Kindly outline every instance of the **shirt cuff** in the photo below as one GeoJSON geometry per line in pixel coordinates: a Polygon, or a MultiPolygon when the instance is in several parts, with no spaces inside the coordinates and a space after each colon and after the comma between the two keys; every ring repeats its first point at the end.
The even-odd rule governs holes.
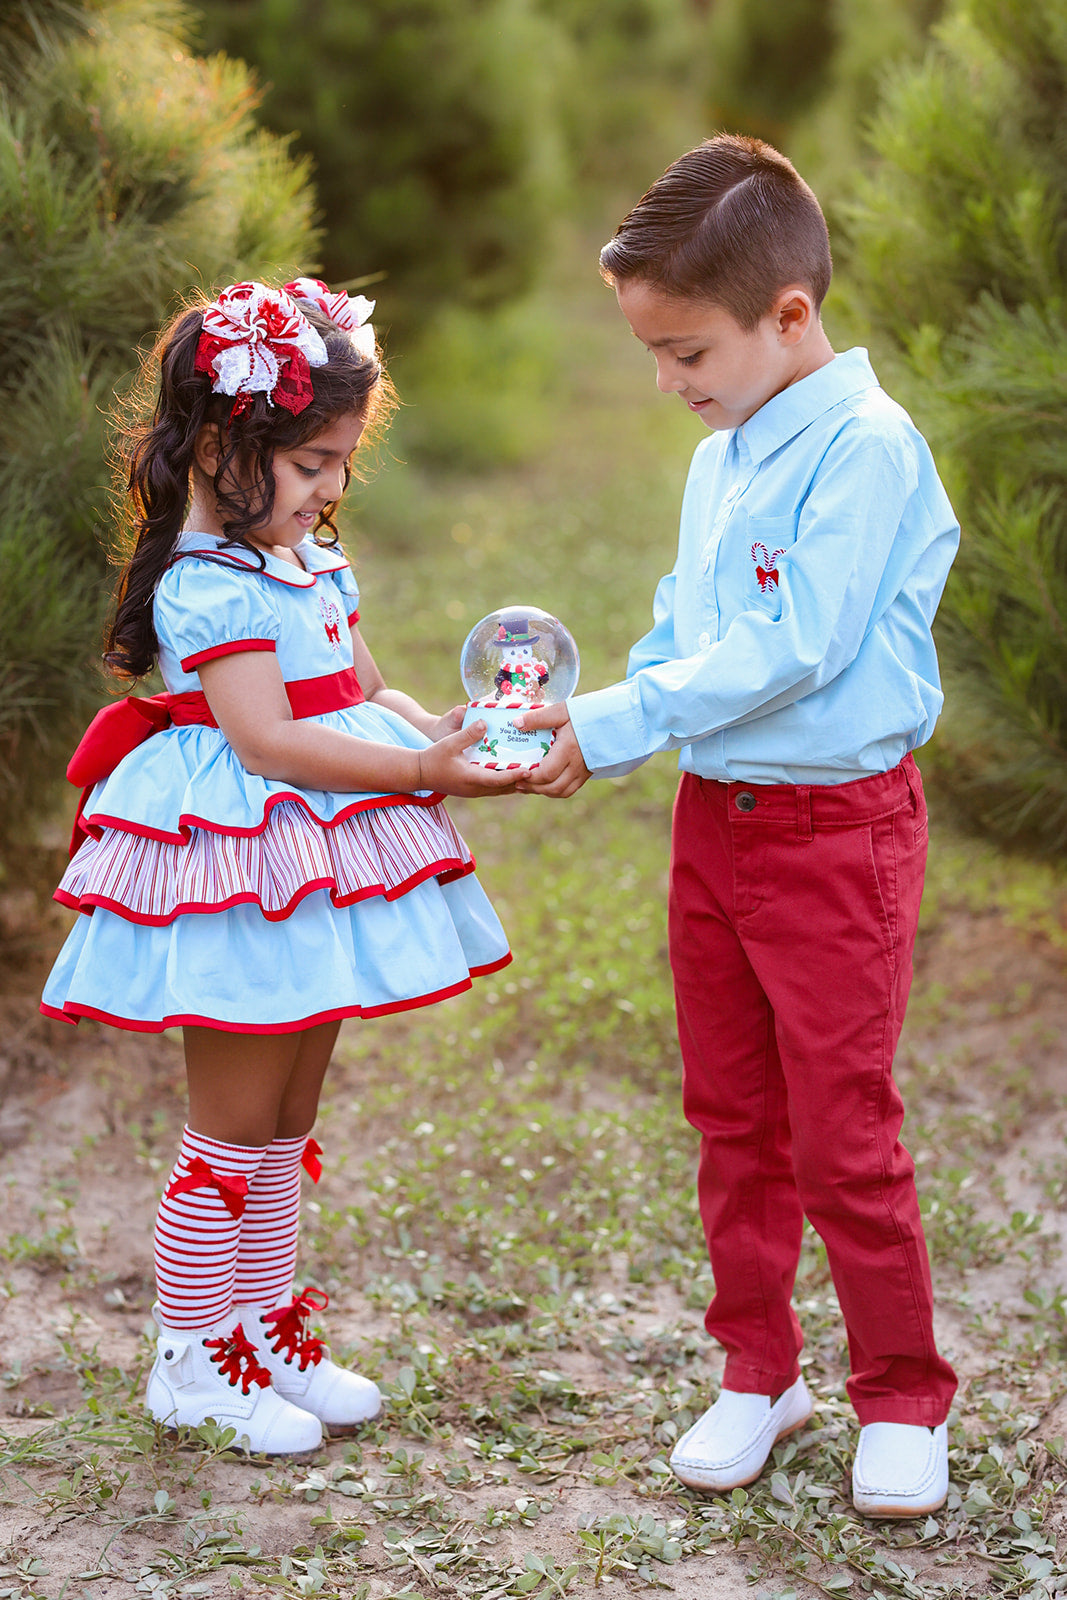
{"type": "Polygon", "coordinates": [[[605,689],[574,697],[566,702],[573,730],[586,765],[592,773],[624,763],[641,761],[652,753],[643,721],[635,683],[631,680],[613,685],[605,689]]]}

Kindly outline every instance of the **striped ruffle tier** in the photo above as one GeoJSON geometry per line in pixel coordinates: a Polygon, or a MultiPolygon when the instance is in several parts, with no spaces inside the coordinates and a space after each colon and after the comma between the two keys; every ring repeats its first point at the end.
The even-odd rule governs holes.
{"type": "Polygon", "coordinates": [[[345,907],[376,895],[395,900],[431,876],[444,884],[474,872],[473,857],[441,804],[409,803],[383,804],[357,809],[327,823],[312,814],[300,799],[276,798],[266,811],[261,829],[253,833],[227,833],[193,818],[182,818],[186,843],[126,830],[118,819],[82,845],[60,882],[54,898],[70,908],[88,912],[99,906],[137,923],[160,927],[189,912],[218,912],[242,904],[255,904],[270,922],[288,918],[302,898],[326,888],[335,907],[345,907]]]}

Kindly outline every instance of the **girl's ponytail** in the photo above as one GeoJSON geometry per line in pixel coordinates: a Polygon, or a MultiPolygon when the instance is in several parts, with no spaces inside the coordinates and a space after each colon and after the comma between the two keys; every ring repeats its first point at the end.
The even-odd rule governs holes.
{"type": "Polygon", "coordinates": [[[215,407],[209,385],[194,364],[203,319],[200,311],[188,311],[161,338],[150,359],[153,370],[157,362],[161,375],[159,396],[150,425],[132,424],[126,428],[127,491],[136,535],[136,545],[120,579],[115,613],[106,636],[105,663],[115,674],[139,679],[152,669],[158,652],[152,605],[155,589],[174,554],[185,518],[197,436],[215,407]]]}

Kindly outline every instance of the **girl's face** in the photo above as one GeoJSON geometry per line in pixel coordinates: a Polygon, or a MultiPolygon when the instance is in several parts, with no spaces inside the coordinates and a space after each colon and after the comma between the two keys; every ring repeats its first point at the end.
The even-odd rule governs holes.
{"type": "Polygon", "coordinates": [[[273,460],[275,495],[271,520],[247,536],[248,542],[265,550],[294,549],[315,526],[320,512],[328,505],[341,499],[346,483],[346,465],[357,445],[365,425],[363,419],[352,414],[334,420],[319,433],[292,449],[276,451],[273,460]]]}

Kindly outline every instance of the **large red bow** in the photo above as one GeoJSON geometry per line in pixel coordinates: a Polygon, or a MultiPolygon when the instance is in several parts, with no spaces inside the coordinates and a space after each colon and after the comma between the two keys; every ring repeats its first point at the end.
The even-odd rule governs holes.
{"type": "Polygon", "coordinates": [[[128,696],[106,705],[92,719],[68,764],[66,774],[69,782],[83,787],[73,827],[70,849],[71,857],[89,836],[82,819],[89,792],[94,785],[109,775],[124,757],[150,737],[168,727],[173,722],[218,727],[201,690],[150,696],[128,696]]]}

